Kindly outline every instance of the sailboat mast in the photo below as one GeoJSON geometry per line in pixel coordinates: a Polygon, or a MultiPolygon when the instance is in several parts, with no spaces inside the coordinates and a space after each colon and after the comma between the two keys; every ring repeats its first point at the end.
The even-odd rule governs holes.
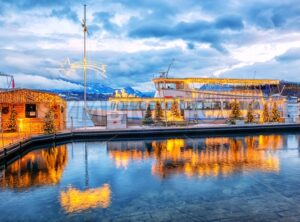
{"type": "Polygon", "coordinates": [[[84,39],[84,54],[83,63],[84,85],[84,108],[86,112],[86,98],[87,100],[86,95],[86,67],[87,63],[86,58],[86,40],[87,34],[86,17],[86,5],[84,5],[84,18],[83,23],[84,39]]]}
{"type": "Polygon", "coordinates": [[[86,88],[86,73],[87,69],[86,69],[87,64],[86,57],[86,42],[87,34],[86,17],[86,4],[84,4],[84,17],[82,25],[84,34],[84,49],[83,62],[83,66],[84,84],[84,108],[83,113],[84,123],[84,127],[86,127],[86,116],[87,108],[86,88]]]}

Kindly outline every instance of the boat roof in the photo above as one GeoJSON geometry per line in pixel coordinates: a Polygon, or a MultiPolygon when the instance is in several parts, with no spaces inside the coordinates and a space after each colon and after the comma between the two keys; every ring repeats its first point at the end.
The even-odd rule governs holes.
{"type": "Polygon", "coordinates": [[[202,77],[200,78],[154,78],[153,81],[155,83],[187,83],[185,84],[194,83],[208,84],[225,85],[239,85],[254,86],[273,85],[277,85],[281,82],[279,80],[271,79],[247,79],[227,78],[208,78],[202,77]]]}

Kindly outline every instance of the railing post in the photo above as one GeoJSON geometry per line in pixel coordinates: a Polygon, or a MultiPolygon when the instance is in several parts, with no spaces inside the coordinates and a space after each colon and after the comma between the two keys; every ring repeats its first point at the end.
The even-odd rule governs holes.
{"type": "Polygon", "coordinates": [[[8,156],[7,155],[7,150],[8,149],[4,148],[4,157],[8,156]]]}
{"type": "Polygon", "coordinates": [[[29,137],[31,137],[31,128],[32,128],[31,124],[31,120],[29,120],[29,129],[30,129],[29,133],[29,137]]]}
{"type": "Polygon", "coordinates": [[[4,147],[4,138],[3,127],[1,127],[1,131],[2,137],[1,135],[2,139],[2,147],[4,147]]]}
{"type": "Polygon", "coordinates": [[[73,130],[73,117],[71,115],[71,133],[73,130]]]}

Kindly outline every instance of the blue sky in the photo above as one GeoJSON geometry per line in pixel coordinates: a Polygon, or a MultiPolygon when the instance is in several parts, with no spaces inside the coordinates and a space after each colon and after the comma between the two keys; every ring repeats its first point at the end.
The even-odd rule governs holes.
{"type": "Polygon", "coordinates": [[[166,70],[171,60],[176,59],[169,75],[176,77],[224,77],[247,78],[271,78],[295,81],[300,81],[300,7],[299,0],[239,0],[174,0],[170,1],[158,0],[112,0],[108,1],[96,0],[79,1],[71,0],[0,0],[0,71],[14,74],[17,86],[22,87],[52,89],[80,89],[82,81],[82,72],[65,73],[60,71],[62,64],[67,56],[73,62],[80,61],[82,57],[82,31],[80,23],[83,16],[83,4],[87,3],[87,21],[89,29],[88,44],[88,61],[107,64],[107,80],[92,72],[88,72],[88,83],[97,82],[113,87],[121,87],[130,86],[142,91],[149,91],[154,89],[150,79],[160,71],[166,70]]]}

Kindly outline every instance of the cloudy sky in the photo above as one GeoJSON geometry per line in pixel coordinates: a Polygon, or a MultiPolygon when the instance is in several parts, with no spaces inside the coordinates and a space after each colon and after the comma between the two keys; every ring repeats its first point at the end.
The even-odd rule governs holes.
{"type": "MultiPolygon", "coordinates": [[[[82,85],[82,71],[68,72],[62,71],[62,67],[67,67],[64,62],[67,57],[73,62],[81,61],[83,44],[81,22],[83,15],[83,4],[87,3],[87,21],[89,30],[88,43],[88,61],[99,64],[103,63],[107,65],[107,79],[103,79],[99,74],[89,71],[88,76],[88,83],[98,82],[111,87],[120,87],[131,86],[138,90],[147,91],[153,90],[151,80],[158,72],[166,70],[170,62],[175,59],[170,75],[176,77],[191,77],[198,76],[212,77],[267,78],[283,79],[293,81],[300,81],[300,7],[299,0],[176,0],[88,0],[84,1],[66,0],[0,0],[0,71],[14,74],[17,87],[24,87],[46,89],[80,89],[82,85]]],[[[1,85],[5,84],[5,79],[1,79],[1,85]]]]}

